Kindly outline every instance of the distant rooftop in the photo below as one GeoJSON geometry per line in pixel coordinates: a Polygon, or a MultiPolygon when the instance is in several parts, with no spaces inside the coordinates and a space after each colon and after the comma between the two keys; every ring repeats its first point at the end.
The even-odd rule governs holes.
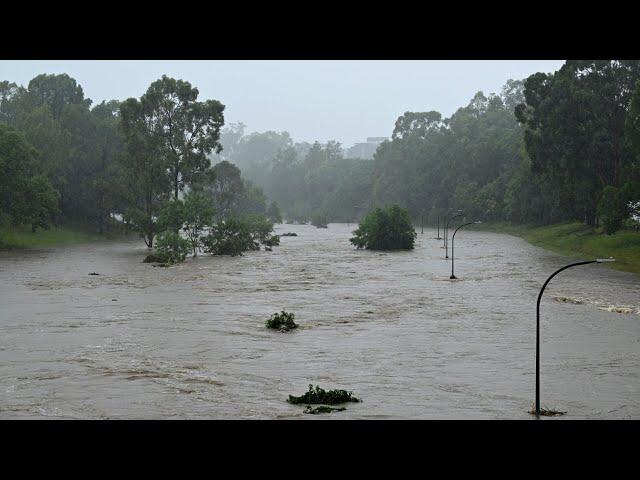
{"type": "Polygon", "coordinates": [[[387,137],[367,137],[366,142],[357,143],[351,147],[346,150],[346,156],[349,158],[353,158],[372,159],[377,149],[378,145],[388,139],[387,137]]]}

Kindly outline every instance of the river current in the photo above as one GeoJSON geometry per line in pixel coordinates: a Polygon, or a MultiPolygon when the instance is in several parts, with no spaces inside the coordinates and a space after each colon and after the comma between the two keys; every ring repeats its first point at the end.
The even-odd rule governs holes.
{"type": "MultiPolygon", "coordinates": [[[[546,277],[572,259],[553,254],[508,235],[462,230],[456,235],[455,264],[457,280],[450,280],[451,266],[434,229],[419,233],[415,250],[402,252],[358,251],[348,243],[354,224],[330,224],[326,230],[307,225],[278,225],[275,233],[296,232],[298,237],[281,237],[281,246],[236,257],[201,256],[165,269],[141,262],[148,251],[141,240],[105,242],[37,250],[0,252],[0,418],[147,419],[527,419],[535,393],[535,311],[537,294],[546,277]],[[347,404],[344,411],[315,416],[303,414],[304,406],[287,404],[288,394],[303,395],[309,384],[349,390],[363,402],[347,404]],[[301,328],[286,334],[267,330],[263,323],[272,313],[282,310],[294,312],[301,328]]],[[[640,419],[640,276],[613,270],[603,265],[587,265],[563,271],[547,287],[541,306],[541,406],[568,412],[563,418],[640,419]]]]}

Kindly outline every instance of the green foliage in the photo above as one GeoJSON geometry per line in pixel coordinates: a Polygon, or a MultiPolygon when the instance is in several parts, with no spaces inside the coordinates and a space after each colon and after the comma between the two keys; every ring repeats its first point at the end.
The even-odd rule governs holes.
{"type": "Polygon", "coordinates": [[[181,234],[171,231],[163,231],[158,237],[155,248],[157,257],[159,257],[165,263],[170,264],[179,263],[184,261],[190,249],[190,245],[188,241],[179,235],[181,234]]]}
{"type": "Polygon", "coordinates": [[[47,230],[40,230],[36,233],[33,232],[32,226],[22,225],[24,226],[15,226],[11,228],[0,226],[0,249],[9,249],[16,248],[20,249],[29,248],[39,248],[48,247],[56,245],[69,245],[100,241],[105,240],[105,236],[75,228],[65,227],[54,227],[47,230]]]}
{"type": "Polygon", "coordinates": [[[245,215],[241,217],[231,217],[223,220],[212,226],[209,234],[202,239],[204,251],[215,255],[229,255],[233,256],[242,255],[244,251],[260,250],[260,244],[269,244],[273,241],[271,233],[274,226],[261,215],[245,215]]]}
{"type": "Polygon", "coordinates": [[[598,204],[598,214],[602,221],[605,233],[609,235],[613,234],[621,228],[623,223],[623,215],[624,205],[622,201],[619,189],[611,186],[606,186],[603,191],[601,198],[598,204]]]}
{"type": "Polygon", "coordinates": [[[286,312],[284,310],[279,313],[272,314],[270,318],[265,322],[266,327],[270,329],[275,329],[280,331],[285,332],[289,331],[298,327],[298,325],[294,322],[295,314],[286,312]]]}
{"type": "Polygon", "coordinates": [[[183,201],[179,199],[174,199],[172,198],[164,204],[160,210],[156,221],[157,227],[159,231],[169,231],[177,233],[181,230],[185,220],[185,205],[183,201]]]}
{"type": "Polygon", "coordinates": [[[238,213],[239,200],[244,193],[245,187],[240,170],[237,166],[226,161],[222,161],[213,167],[213,181],[204,188],[205,193],[211,197],[216,208],[216,220],[219,221],[222,219],[234,216],[238,213]]]}
{"type": "MultiPolygon", "coordinates": [[[[606,186],[620,187],[624,172],[629,170],[634,160],[625,137],[625,123],[630,124],[627,114],[634,86],[640,77],[640,62],[636,60],[628,61],[606,60],[570,60],[565,63],[561,69],[553,74],[536,73],[525,81],[525,102],[517,107],[516,115],[524,127],[524,139],[528,153],[532,161],[532,172],[543,179],[558,198],[562,218],[583,220],[589,225],[596,225],[597,202],[606,186]]],[[[615,224],[616,220],[610,215],[608,219],[615,224]]]]}
{"type": "Polygon", "coordinates": [[[31,177],[29,184],[27,195],[26,207],[23,218],[24,222],[32,225],[32,231],[35,232],[37,227],[45,229],[49,229],[49,222],[58,211],[59,194],[51,185],[48,179],[42,175],[31,177]]]}
{"type": "Polygon", "coordinates": [[[147,127],[144,134],[152,138],[165,162],[167,180],[171,186],[173,196],[177,200],[179,192],[195,178],[210,166],[209,154],[213,151],[220,152],[222,147],[219,143],[220,129],[224,123],[223,111],[225,107],[216,100],[197,101],[199,91],[188,82],[171,78],[163,74],[162,78],[152,83],[139,101],[140,107],[138,111],[141,119],[147,127]]]}
{"type": "Polygon", "coordinates": [[[241,217],[242,221],[246,224],[246,228],[254,241],[263,244],[265,244],[273,239],[272,233],[273,229],[273,223],[271,222],[262,215],[256,214],[248,214],[241,217]]]}
{"type": "Polygon", "coordinates": [[[564,255],[587,259],[613,257],[617,261],[606,265],[614,269],[632,272],[640,274],[640,234],[632,231],[619,231],[614,235],[607,235],[602,233],[596,228],[577,222],[572,222],[545,226],[497,224],[484,224],[480,226],[474,225],[475,229],[484,229],[516,235],[535,245],[555,252],[564,255]]]}
{"type": "Polygon", "coordinates": [[[215,255],[224,255],[237,256],[246,251],[255,250],[259,249],[259,245],[256,244],[249,233],[246,223],[236,217],[232,217],[225,220],[222,220],[212,227],[209,234],[202,239],[203,246],[205,253],[209,253],[215,255]]]}
{"type": "Polygon", "coordinates": [[[0,220],[8,221],[14,225],[25,224],[30,224],[34,233],[38,227],[48,230],[50,221],[58,211],[59,194],[44,175],[36,174],[37,168],[34,149],[19,132],[5,124],[0,123],[0,188],[0,220]]]}
{"type": "Polygon", "coordinates": [[[356,230],[353,232],[354,236],[349,241],[358,248],[365,248],[375,250],[386,250],[413,249],[415,239],[417,235],[413,226],[407,209],[404,209],[396,205],[383,208],[377,208],[367,214],[356,230]]]}
{"type": "Polygon", "coordinates": [[[640,158],[640,80],[636,82],[625,122],[625,133],[631,144],[637,160],[640,158]]]}
{"type": "Polygon", "coordinates": [[[352,393],[345,390],[332,390],[326,391],[318,386],[309,385],[309,389],[303,396],[297,396],[289,395],[288,402],[292,404],[320,404],[333,405],[351,402],[358,402],[362,401],[354,397],[352,393]]]}
{"type": "Polygon", "coordinates": [[[264,242],[264,245],[271,247],[280,245],[280,236],[278,235],[271,235],[269,239],[268,239],[264,242]]]}
{"type": "Polygon", "coordinates": [[[190,192],[185,196],[183,213],[184,217],[184,225],[183,229],[191,245],[193,255],[197,256],[198,249],[202,247],[202,235],[206,227],[212,226],[215,209],[210,198],[201,192],[190,192]]]}

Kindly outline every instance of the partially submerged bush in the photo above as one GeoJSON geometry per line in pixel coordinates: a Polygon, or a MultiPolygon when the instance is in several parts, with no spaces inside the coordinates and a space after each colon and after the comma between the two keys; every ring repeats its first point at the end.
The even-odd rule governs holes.
{"type": "Polygon", "coordinates": [[[227,255],[234,256],[241,255],[246,251],[259,249],[259,245],[253,239],[248,230],[247,225],[238,218],[229,218],[220,222],[212,227],[210,232],[207,236],[203,238],[203,247],[205,252],[215,255],[227,255]]]}
{"type": "MultiPolygon", "coordinates": [[[[563,415],[567,412],[565,411],[557,411],[550,409],[541,408],[540,411],[540,416],[559,416],[563,415]]],[[[536,415],[535,405],[531,405],[531,410],[527,413],[534,415],[536,415]]]]}
{"type": "Polygon", "coordinates": [[[267,247],[278,246],[280,245],[280,236],[278,235],[270,235],[272,236],[262,243],[267,247]]]}
{"type": "Polygon", "coordinates": [[[304,395],[296,397],[297,396],[290,395],[287,401],[292,404],[320,404],[333,405],[351,402],[359,402],[362,401],[352,396],[352,393],[345,390],[332,390],[326,391],[318,386],[309,385],[309,390],[304,395]]]}
{"type": "Polygon", "coordinates": [[[251,214],[240,217],[232,217],[221,221],[212,227],[210,233],[202,239],[204,251],[215,255],[229,255],[233,256],[242,255],[244,251],[260,250],[260,244],[268,245],[271,242],[275,241],[272,234],[273,226],[267,219],[260,215],[251,214]]]}
{"type": "Polygon", "coordinates": [[[349,241],[358,248],[363,248],[375,250],[387,250],[410,249],[414,249],[414,242],[417,235],[411,221],[408,210],[402,208],[397,205],[393,205],[385,208],[377,208],[367,214],[356,230],[353,232],[354,236],[349,241]]]}
{"type": "Polygon", "coordinates": [[[266,327],[271,329],[275,329],[284,332],[289,331],[298,327],[298,325],[294,322],[295,314],[286,312],[284,310],[279,313],[274,313],[265,323],[266,327]]]}
{"type": "Polygon", "coordinates": [[[156,256],[161,259],[163,263],[172,264],[184,261],[190,249],[190,245],[188,241],[180,236],[180,234],[172,231],[164,231],[159,236],[156,243],[156,256]]]}

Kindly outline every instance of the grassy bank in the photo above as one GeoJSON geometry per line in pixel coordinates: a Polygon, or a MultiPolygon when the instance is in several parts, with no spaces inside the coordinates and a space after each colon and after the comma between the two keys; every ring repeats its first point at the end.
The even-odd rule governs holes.
{"type": "Polygon", "coordinates": [[[640,233],[629,231],[620,231],[613,235],[605,235],[598,229],[579,223],[566,223],[540,227],[541,226],[513,225],[502,223],[487,223],[473,227],[478,229],[514,235],[522,238],[532,244],[560,254],[585,259],[613,257],[617,262],[607,265],[618,270],[627,271],[640,274],[640,233]]]}
{"type": "Polygon", "coordinates": [[[35,248],[69,244],[84,243],[108,239],[106,235],[101,235],[76,227],[52,227],[48,230],[39,230],[33,234],[30,227],[20,227],[10,228],[0,227],[0,250],[23,248],[35,248]]]}

